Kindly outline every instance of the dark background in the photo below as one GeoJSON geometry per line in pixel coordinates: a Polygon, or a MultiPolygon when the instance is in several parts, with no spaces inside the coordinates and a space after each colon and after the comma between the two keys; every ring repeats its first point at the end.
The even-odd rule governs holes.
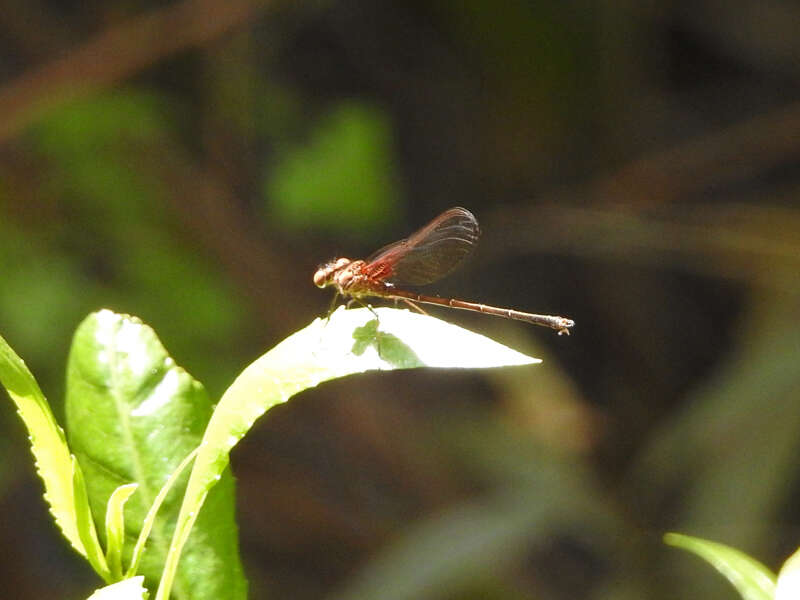
{"type": "MultiPolygon", "coordinates": [[[[316,265],[337,255],[357,258],[409,233],[451,205],[474,211],[485,233],[470,263],[430,291],[523,310],[568,315],[577,323],[570,338],[520,323],[435,309],[431,312],[545,360],[541,366],[485,371],[413,371],[350,377],[307,392],[264,416],[231,456],[238,489],[242,550],[253,598],[326,599],[372,576],[384,598],[734,598],[736,593],[708,566],[661,543],[662,532],[676,530],[738,546],[776,570],[800,540],[797,468],[800,444],[800,3],[763,0],[504,2],[185,2],[154,3],[6,0],[0,11],[0,331],[35,373],[60,419],[70,334],[87,313],[103,306],[137,315],[154,327],[170,353],[217,397],[247,363],[326,310],[331,297],[310,283],[316,265]],[[440,534],[431,546],[419,542],[420,527],[452,520],[456,531],[492,530],[499,497],[565,504],[563,518],[544,527],[520,525],[516,542],[483,553],[482,559],[404,597],[402,586],[420,573],[399,561],[392,572],[375,565],[405,543],[424,565],[456,554],[465,542],[440,534]],[[566,507],[578,498],[593,510],[566,507]]],[[[9,403],[0,416],[1,582],[17,598],[84,598],[100,583],[63,541],[49,518],[21,423],[9,403]]]]}

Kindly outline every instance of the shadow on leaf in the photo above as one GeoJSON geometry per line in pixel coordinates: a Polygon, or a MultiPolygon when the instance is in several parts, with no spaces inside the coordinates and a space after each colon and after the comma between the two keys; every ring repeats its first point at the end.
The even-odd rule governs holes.
{"type": "Polygon", "coordinates": [[[379,320],[375,318],[360,327],[354,329],[353,334],[354,343],[351,350],[353,354],[360,356],[370,347],[374,347],[380,358],[396,368],[411,368],[425,365],[411,348],[398,337],[390,333],[379,331],[379,320]]]}

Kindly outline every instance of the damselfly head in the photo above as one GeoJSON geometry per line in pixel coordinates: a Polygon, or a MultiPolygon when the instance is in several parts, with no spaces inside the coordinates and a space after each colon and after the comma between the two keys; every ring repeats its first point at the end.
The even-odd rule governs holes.
{"type": "Polygon", "coordinates": [[[338,258],[318,268],[313,277],[313,281],[316,286],[320,288],[326,287],[332,284],[334,279],[334,274],[341,269],[349,265],[352,261],[346,258],[338,258]]]}

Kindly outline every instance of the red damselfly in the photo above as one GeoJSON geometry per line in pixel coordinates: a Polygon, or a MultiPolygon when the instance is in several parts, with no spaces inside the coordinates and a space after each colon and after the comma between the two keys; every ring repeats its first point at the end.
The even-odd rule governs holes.
{"type": "Polygon", "coordinates": [[[480,234],[478,222],[471,212],[461,207],[455,207],[446,211],[409,237],[384,247],[365,260],[336,259],[319,268],[314,274],[313,281],[320,288],[333,286],[337,293],[360,302],[364,297],[375,297],[406,301],[417,309],[414,303],[423,303],[479,312],[548,327],[566,335],[574,324],[573,320],[559,316],[534,314],[455,299],[423,295],[398,288],[405,285],[424,285],[440,279],[456,268],[474,249],[480,234]]]}

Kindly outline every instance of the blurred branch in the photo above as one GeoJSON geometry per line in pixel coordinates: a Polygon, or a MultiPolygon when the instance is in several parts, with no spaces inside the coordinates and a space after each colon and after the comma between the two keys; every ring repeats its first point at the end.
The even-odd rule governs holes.
{"type": "Polygon", "coordinates": [[[800,50],[800,39],[797,34],[797,25],[800,21],[800,7],[797,3],[778,0],[705,0],[692,6],[691,10],[680,11],[680,19],[694,30],[701,32],[704,38],[710,38],[717,49],[762,71],[783,73],[791,77],[796,77],[798,73],[797,55],[800,50]]]}
{"type": "Polygon", "coordinates": [[[15,61],[43,60],[68,45],[71,38],[70,33],[64,25],[65,20],[49,9],[48,5],[42,0],[5,0],[0,15],[0,35],[7,41],[11,41],[15,50],[15,61]]]}
{"type": "MultiPolygon", "coordinates": [[[[166,184],[165,188],[173,191],[166,201],[177,218],[190,233],[212,256],[242,292],[253,308],[253,313],[261,322],[261,331],[264,336],[284,335],[293,328],[301,325],[311,315],[317,316],[320,302],[319,296],[315,295],[310,274],[297,275],[296,261],[287,261],[288,249],[281,250],[281,241],[265,239],[262,231],[242,207],[241,201],[226,183],[224,177],[215,175],[213,166],[197,164],[180,145],[163,136],[156,144],[140,147],[135,160],[139,168],[154,175],[166,184]]],[[[291,253],[295,259],[303,251],[293,248],[291,253]]]]}
{"type": "Polygon", "coordinates": [[[589,203],[621,204],[635,206],[650,205],[673,201],[690,194],[733,180],[741,180],[761,172],[787,158],[800,155],[800,103],[795,103],[778,110],[743,121],[721,131],[709,134],[635,160],[614,174],[599,179],[588,187],[594,197],[589,203]]]}
{"type": "Polygon", "coordinates": [[[548,202],[527,210],[494,215],[486,229],[504,232],[484,260],[493,261],[500,253],[542,251],[555,251],[582,257],[652,265],[657,264],[680,267],[712,277],[720,277],[769,288],[796,291],[800,288],[800,211],[792,208],[735,203],[673,207],[670,211],[642,214],[630,206],[583,208],[558,202],[548,202]]]}
{"type": "Polygon", "coordinates": [[[800,289],[800,212],[793,207],[800,190],[795,186],[783,191],[763,190],[756,195],[741,193],[752,188],[752,180],[800,156],[800,104],[793,104],[772,113],[761,115],[719,131],[641,158],[586,185],[562,188],[540,196],[534,208],[497,212],[483,220],[486,232],[504,232],[491,246],[489,260],[503,252],[558,251],[576,255],[653,264],[657,263],[681,266],[710,275],[726,277],[763,286],[793,290],[800,289]],[[697,199],[712,189],[717,195],[728,188],[737,200],[697,204],[697,199]]]}
{"type": "Polygon", "coordinates": [[[143,68],[170,54],[208,41],[251,19],[268,5],[264,0],[231,0],[225,3],[212,0],[186,0],[180,3],[165,7],[134,18],[100,33],[93,38],[52,61],[24,75],[0,89],[0,143],[20,132],[43,111],[63,102],[86,95],[97,89],[110,86],[131,76],[143,68]]]}

